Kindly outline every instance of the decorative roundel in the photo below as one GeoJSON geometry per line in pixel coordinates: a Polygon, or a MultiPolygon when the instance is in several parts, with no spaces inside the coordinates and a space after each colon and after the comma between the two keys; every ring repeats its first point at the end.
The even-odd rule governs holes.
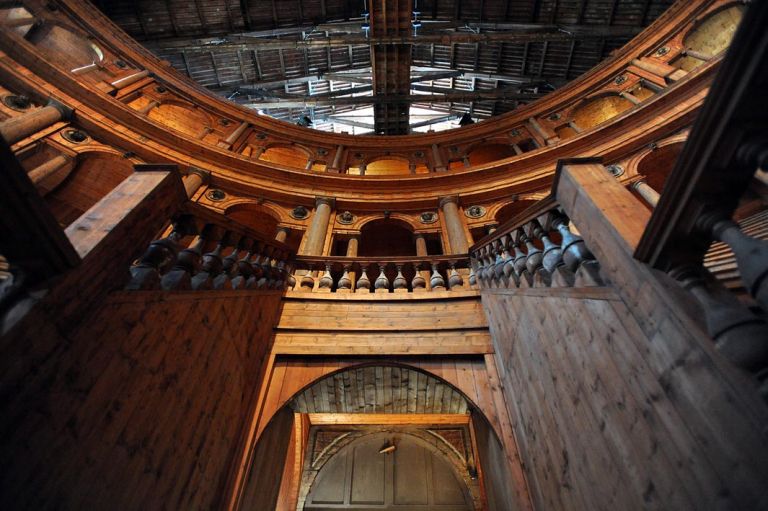
{"type": "Polygon", "coordinates": [[[317,154],[321,156],[326,156],[328,153],[327,149],[323,148],[318,148],[317,150],[317,154]]]}
{"type": "Polygon", "coordinates": [[[425,212],[421,214],[419,218],[421,223],[427,224],[431,224],[437,222],[438,218],[437,214],[434,212],[425,212]]]}
{"type": "Polygon", "coordinates": [[[465,215],[470,218],[479,218],[483,217],[486,213],[486,209],[481,206],[472,206],[465,209],[465,215]]]}
{"type": "Polygon", "coordinates": [[[21,111],[28,110],[31,106],[31,102],[29,98],[25,96],[21,95],[7,95],[2,98],[3,104],[8,107],[14,110],[21,111]]]}
{"type": "Polygon", "coordinates": [[[616,85],[620,85],[626,82],[627,80],[627,76],[625,75],[619,75],[621,76],[617,76],[614,80],[614,82],[616,85]]]}
{"type": "Polygon", "coordinates": [[[69,142],[78,144],[87,141],[89,137],[86,133],[80,130],[74,129],[67,129],[62,132],[62,137],[69,142]]]}
{"type": "Polygon", "coordinates": [[[226,197],[226,193],[219,189],[211,189],[207,191],[206,196],[209,200],[216,202],[223,201],[226,197]]]}
{"type": "Polygon", "coordinates": [[[309,215],[309,211],[306,207],[302,206],[297,206],[290,212],[290,216],[295,219],[302,220],[306,219],[309,215]]]}
{"type": "Polygon", "coordinates": [[[349,211],[345,211],[336,216],[339,223],[347,225],[352,224],[356,219],[355,215],[353,214],[349,211]]]}
{"type": "Polygon", "coordinates": [[[559,113],[553,113],[547,118],[552,121],[556,121],[560,119],[561,118],[561,114],[559,113]]]}
{"type": "Polygon", "coordinates": [[[660,48],[655,52],[656,57],[657,56],[663,56],[669,53],[670,52],[670,48],[668,46],[664,46],[660,48]]]}
{"type": "Polygon", "coordinates": [[[228,126],[232,123],[231,122],[229,119],[225,119],[223,118],[218,120],[218,123],[223,126],[228,126]]]}
{"type": "Polygon", "coordinates": [[[419,158],[423,158],[425,156],[423,151],[417,151],[414,153],[414,157],[419,158]]]}
{"type": "Polygon", "coordinates": [[[155,89],[156,92],[162,94],[166,93],[167,92],[167,88],[163,86],[156,86],[155,89]]]}
{"type": "Polygon", "coordinates": [[[509,134],[511,137],[515,137],[520,136],[521,132],[517,129],[514,129],[510,131],[509,134]]]}
{"type": "Polygon", "coordinates": [[[624,174],[625,170],[624,169],[621,165],[616,164],[612,164],[607,166],[606,165],[606,170],[612,175],[615,177],[618,177],[624,174]]]}
{"type": "Polygon", "coordinates": [[[122,69],[128,68],[127,67],[127,63],[124,61],[120,59],[114,61],[114,65],[119,68],[122,69]]]}

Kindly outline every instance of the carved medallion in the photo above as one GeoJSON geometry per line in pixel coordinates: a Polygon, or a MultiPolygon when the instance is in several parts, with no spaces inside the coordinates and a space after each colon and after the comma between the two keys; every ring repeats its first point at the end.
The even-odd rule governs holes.
{"type": "Polygon", "coordinates": [[[356,219],[355,215],[353,214],[349,211],[345,211],[336,216],[339,223],[347,225],[352,224],[356,219]]]}
{"type": "Polygon", "coordinates": [[[618,177],[624,174],[624,169],[621,165],[615,164],[610,165],[606,166],[606,170],[612,175],[615,177],[618,177]]]}
{"type": "Polygon", "coordinates": [[[87,141],[89,137],[86,133],[80,130],[74,129],[67,129],[62,132],[62,137],[66,140],[70,142],[78,144],[87,141]]]}
{"type": "Polygon", "coordinates": [[[472,206],[465,209],[465,215],[470,218],[479,218],[483,217],[486,213],[486,209],[481,206],[472,206]]]}
{"type": "Polygon", "coordinates": [[[290,212],[290,216],[295,219],[302,220],[306,219],[309,215],[309,211],[306,207],[302,206],[297,206],[290,212]]]}
{"type": "Polygon", "coordinates": [[[221,190],[217,189],[211,189],[206,192],[206,197],[210,200],[216,202],[223,201],[226,197],[226,193],[221,190]]]}
{"type": "Polygon", "coordinates": [[[437,213],[433,212],[425,212],[420,215],[420,219],[421,223],[427,224],[431,224],[436,222],[438,219],[437,213]]]}

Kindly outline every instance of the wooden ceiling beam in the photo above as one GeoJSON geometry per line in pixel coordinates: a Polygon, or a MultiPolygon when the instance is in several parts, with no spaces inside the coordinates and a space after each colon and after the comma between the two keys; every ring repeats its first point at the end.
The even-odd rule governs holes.
{"type": "Polygon", "coordinates": [[[543,96],[543,94],[524,93],[512,92],[502,89],[483,91],[456,91],[446,88],[445,93],[437,94],[391,95],[348,97],[331,97],[319,98],[315,96],[304,96],[296,95],[296,99],[288,97],[274,98],[263,100],[252,99],[241,103],[250,107],[263,109],[284,108],[307,108],[319,106],[356,105],[372,104],[423,103],[444,103],[448,102],[467,103],[474,101],[532,101],[543,96]]]}
{"type": "Polygon", "coordinates": [[[240,11],[243,18],[244,29],[248,31],[252,30],[252,22],[249,9],[248,0],[240,0],[239,3],[240,11]]]}

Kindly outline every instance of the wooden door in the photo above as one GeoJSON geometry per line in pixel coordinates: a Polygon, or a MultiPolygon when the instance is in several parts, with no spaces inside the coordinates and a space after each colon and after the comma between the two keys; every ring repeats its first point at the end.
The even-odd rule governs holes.
{"type": "Polygon", "coordinates": [[[457,475],[444,454],[428,448],[426,444],[407,434],[377,433],[362,438],[341,449],[320,470],[310,489],[304,509],[308,511],[353,510],[445,511],[469,511],[473,509],[468,489],[457,475]],[[389,445],[395,445],[394,451],[385,453],[379,452],[389,445]]]}

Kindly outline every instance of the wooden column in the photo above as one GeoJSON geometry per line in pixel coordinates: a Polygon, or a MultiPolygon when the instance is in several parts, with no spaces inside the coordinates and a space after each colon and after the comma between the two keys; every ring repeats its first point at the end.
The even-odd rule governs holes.
{"type": "Polygon", "coordinates": [[[277,229],[276,235],[275,236],[275,240],[284,243],[290,230],[289,228],[281,226],[280,225],[277,229]]]}
{"type": "Polygon", "coordinates": [[[183,183],[188,198],[191,198],[203,184],[207,182],[210,176],[210,172],[205,170],[194,167],[190,167],[188,174],[183,177],[183,183]]]}
{"type": "Polygon", "coordinates": [[[160,106],[160,102],[155,100],[153,100],[139,110],[138,111],[143,114],[146,115],[153,109],[159,106],[160,106]]]}
{"type": "Polygon", "coordinates": [[[335,201],[333,198],[321,197],[316,198],[316,208],[309,228],[306,232],[307,237],[303,251],[303,255],[322,255],[326,236],[329,225],[331,214],[335,201]]]}
{"type": "Polygon", "coordinates": [[[630,186],[641,196],[642,199],[652,207],[655,208],[658,203],[660,196],[660,194],[649,185],[647,183],[644,179],[636,181],[630,186]]]}
{"type": "Polygon", "coordinates": [[[150,72],[147,70],[143,70],[124,77],[116,80],[109,84],[116,89],[121,89],[126,87],[150,75],[150,72]]]}
{"type": "Polygon", "coordinates": [[[343,145],[339,145],[336,150],[331,166],[327,167],[327,172],[340,172],[341,162],[342,158],[345,148],[343,145]]]}
{"type": "Polygon", "coordinates": [[[442,155],[437,144],[432,144],[432,149],[434,165],[434,171],[446,171],[447,168],[443,160],[442,155]]]}
{"type": "Polygon", "coordinates": [[[46,106],[6,120],[0,123],[0,136],[10,145],[11,145],[55,123],[63,120],[67,120],[71,117],[72,109],[52,99],[46,106]]]}
{"type": "Polygon", "coordinates": [[[33,169],[27,174],[38,189],[43,195],[49,192],[59,184],[66,176],[66,174],[60,177],[53,182],[46,182],[60,170],[72,162],[72,157],[62,154],[53,158],[33,169]]]}
{"type": "Polygon", "coordinates": [[[442,212],[446,227],[451,250],[451,254],[464,254],[468,252],[468,242],[465,234],[464,225],[458,207],[458,196],[451,196],[440,199],[439,206],[442,212]]]}

